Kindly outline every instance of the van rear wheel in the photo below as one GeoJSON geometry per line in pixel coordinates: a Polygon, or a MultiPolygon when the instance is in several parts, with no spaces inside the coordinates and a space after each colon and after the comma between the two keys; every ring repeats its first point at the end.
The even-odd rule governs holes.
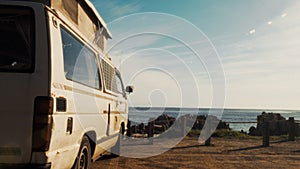
{"type": "Polygon", "coordinates": [[[77,156],[74,164],[72,168],[75,169],[88,169],[89,166],[91,161],[91,150],[89,140],[85,135],[82,140],[82,142],[80,147],[79,152],[77,156]]]}

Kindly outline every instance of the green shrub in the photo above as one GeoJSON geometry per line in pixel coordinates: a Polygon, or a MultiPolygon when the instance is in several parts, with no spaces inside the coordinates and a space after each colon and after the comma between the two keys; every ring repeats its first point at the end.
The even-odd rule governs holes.
{"type": "Polygon", "coordinates": [[[245,134],[240,132],[231,130],[223,129],[221,130],[216,130],[212,135],[212,137],[244,137],[249,136],[245,134]]]}
{"type": "MultiPolygon", "coordinates": [[[[212,137],[230,137],[247,138],[251,138],[253,137],[246,134],[242,133],[238,131],[236,131],[225,129],[221,129],[223,130],[218,130],[214,131],[214,134],[213,132],[212,137]]],[[[188,134],[188,136],[199,136],[201,134],[201,130],[191,130],[188,134]]]]}

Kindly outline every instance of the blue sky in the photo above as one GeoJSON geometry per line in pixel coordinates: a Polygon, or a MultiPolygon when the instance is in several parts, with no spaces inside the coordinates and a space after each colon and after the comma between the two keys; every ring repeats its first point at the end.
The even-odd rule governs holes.
{"type": "Polygon", "coordinates": [[[300,53],[299,49],[300,43],[300,2],[296,0],[274,0],[270,1],[254,0],[249,1],[231,0],[223,1],[217,0],[203,1],[205,0],[175,1],[135,1],[91,0],[108,25],[114,37],[109,44],[110,47],[114,46],[109,52],[114,62],[120,66],[126,84],[130,83],[136,85],[136,92],[130,96],[130,101],[133,106],[172,106],[195,107],[219,107],[213,104],[218,95],[212,88],[213,84],[218,85],[218,77],[214,76],[214,72],[220,69],[217,62],[218,58],[222,66],[226,84],[226,97],[224,106],[229,108],[267,108],[290,109],[300,109],[300,66],[300,53]],[[191,47],[202,58],[199,62],[196,56],[187,46],[191,47]],[[128,38],[137,32],[142,32],[137,36],[128,38]],[[123,37],[128,37],[124,42],[118,43],[123,37]],[[187,44],[182,45],[176,38],[187,44]],[[158,14],[152,13],[142,14],[146,12],[158,12],[158,14]]]}

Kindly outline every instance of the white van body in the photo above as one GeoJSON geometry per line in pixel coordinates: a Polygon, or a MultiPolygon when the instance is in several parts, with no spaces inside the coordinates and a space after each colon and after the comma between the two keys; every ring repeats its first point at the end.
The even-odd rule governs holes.
{"type": "Polygon", "coordinates": [[[91,3],[87,0],[76,1],[68,0],[64,2],[60,0],[61,4],[71,2],[73,6],[77,5],[76,9],[81,12],[77,12],[78,18],[76,22],[68,17],[68,12],[54,8],[57,1],[49,2],[49,0],[17,1],[0,1],[0,91],[1,95],[0,106],[0,167],[18,167],[57,168],[61,169],[65,168],[78,167],[77,160],[84,142],[88,142],[91,160],[95,160],[116,144],[120,133],[124,134],[126,130],[128,115],[127,99],[119,71],[113,65],[109,58],[103,54],[106,42],[111,36],[105,24],[91,3]],[[86,31],[87,27],[80,25],[82,12],[90,19],[91,26],[98,35],[92,37],[88,37],[93,31],[86,31]],[[101,44],[94,40],[97,36],[101,38],[101,44]]]}

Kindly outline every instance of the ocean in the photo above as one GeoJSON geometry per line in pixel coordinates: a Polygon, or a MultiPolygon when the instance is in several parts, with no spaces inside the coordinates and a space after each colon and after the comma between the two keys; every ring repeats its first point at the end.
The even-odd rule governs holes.
{"type": "MultiPolygon", "coordinates": [[[[300,120],[300,110],[275,110],[241,109],[224,109],[221,120],[225,122],[228,122],[229,126],[232,130],[240,131],[242,130],[248,132],[251,126],[256,126],[256,122],[257,116],[262,114],[263,111],[267,113],[271,112],[280,114],[287,119],[294,116],[295,120],[300,120]]],[[[191,114],[192,115],[207,115],[210,109],[204,108],[174,108],[150,107],[152,108],[144,107],[129,107],[129,119],[133,124],[148,123],[150,118],[156,118],[162,114],[166,114],[171,116],[177,118],[181,115],[191,114]]]]}

